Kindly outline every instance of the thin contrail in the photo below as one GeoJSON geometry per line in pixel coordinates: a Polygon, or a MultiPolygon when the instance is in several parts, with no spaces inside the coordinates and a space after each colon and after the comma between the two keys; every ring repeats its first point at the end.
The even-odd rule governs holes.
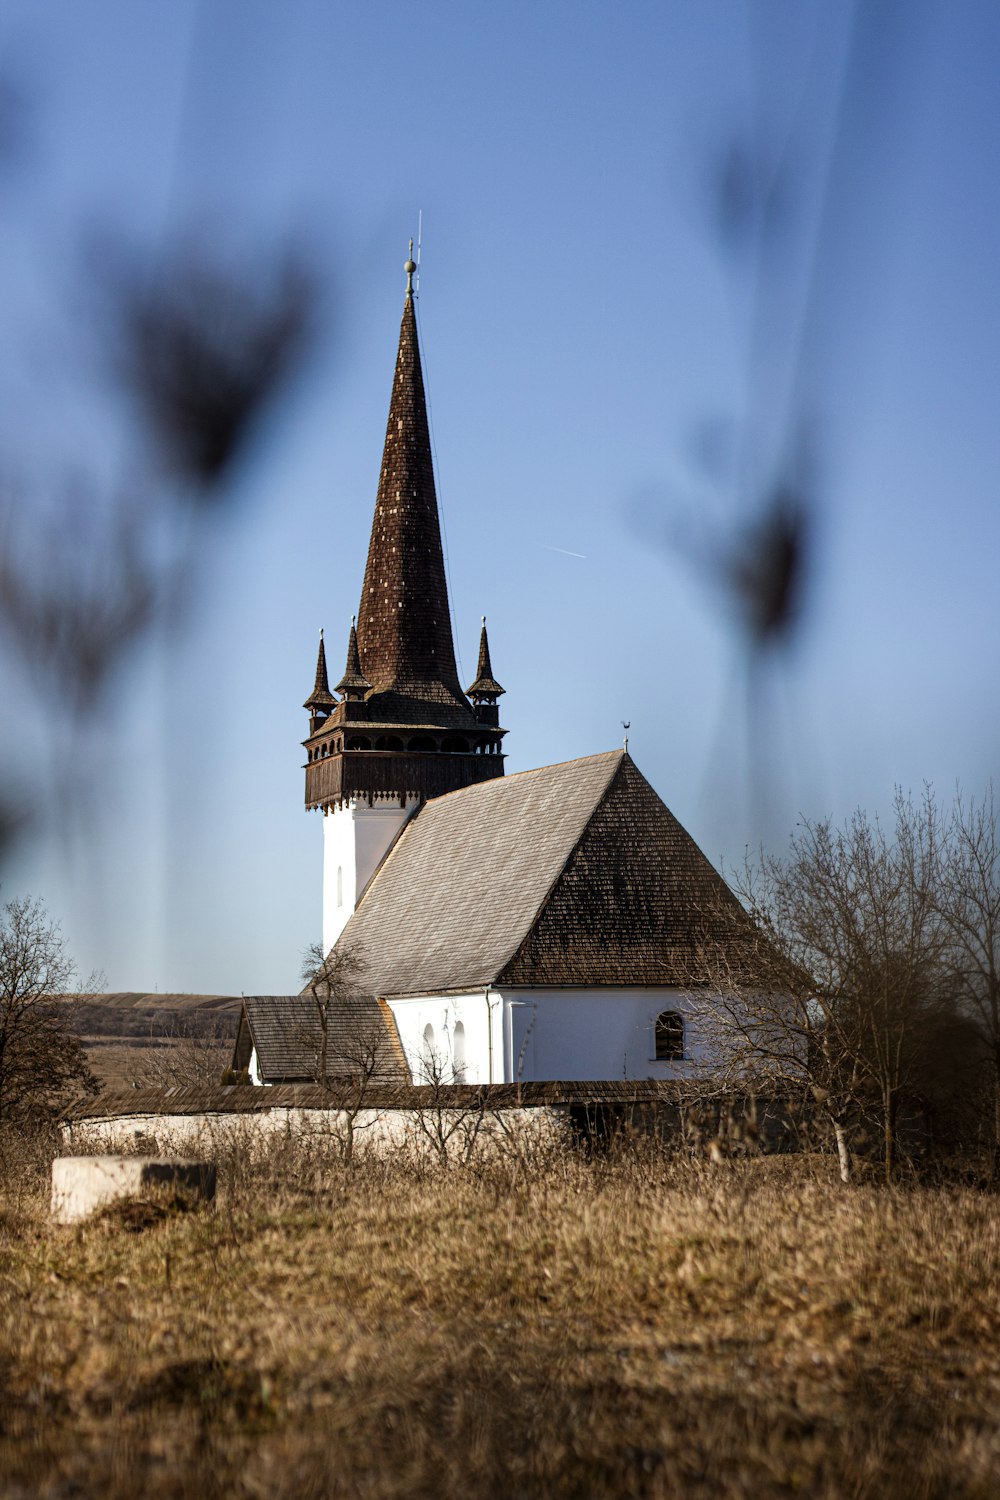
{"type": "Polygon", "coordinates": [[[550,544],[541,544],[546,550],[550,550],[565,555],[581,559],[586,560],[587,555],[559,547],[548,545],[550,544]]]}

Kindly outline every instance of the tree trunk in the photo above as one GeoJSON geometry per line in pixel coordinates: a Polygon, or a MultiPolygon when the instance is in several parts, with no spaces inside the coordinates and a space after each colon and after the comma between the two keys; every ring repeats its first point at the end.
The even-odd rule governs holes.
{"type": "Polygon", "coordinates": [[[994,1062],[994,1138],[991,1168],[991,1181],[995,1186],[1000,1184],[1000,1056],[994,1062]]]}
{"type": "Polygon", "coordinates": [[[895,1174],[896,1160],[896,1124],[897,1102],[894,1090],[886,1090],[883,1097],[884,1129],[884,1176],[887,1183],[891,1182],[895,1174]]]}
{"type": "Polygon", "coordinates": [[[836,1140],[841,1182],[847,1185],[851,1180],[851,1158],[845,1126],[841,1121],[833,1120],[833,1127],[836,1140]]]}
{"type": "Polygon", "coordinates": [[[329,998],[323,999],[314,987],[312,991],[321,1031],[319,1062],[317,1083],[324,1087],[327,1083],[328,1022],[329,1014],[329,998]]]}

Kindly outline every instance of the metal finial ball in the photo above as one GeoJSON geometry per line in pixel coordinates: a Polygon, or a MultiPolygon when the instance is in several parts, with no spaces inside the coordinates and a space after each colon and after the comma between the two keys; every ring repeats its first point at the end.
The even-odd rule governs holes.
{"type": "Polygon", "coordinates": [[[416,264],[412,259],[408,259],[404,266],[404,270],[408,276],[415,273],[416,269],[416,264]]]}

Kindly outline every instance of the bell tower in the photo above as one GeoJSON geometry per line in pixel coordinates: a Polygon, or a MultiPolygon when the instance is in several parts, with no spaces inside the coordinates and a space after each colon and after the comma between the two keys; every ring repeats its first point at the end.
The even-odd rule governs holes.
{"type": "Polygon", "coordinates": [[[503,689],[493,680],[484,620],[477,677],[465,696],[460,687],[456,667],[414,305],[412,243],[404,305],[373,524],[359,610],[350,630],[345,671],[337,686],[338,700],[329,690],[322,631],[315,686],[305,705],[310,714],[306,769],[306,807],[324,812],[323,947],[328,952],[343,929],[364,888],[404,822],[428,798],[503,775],[502,730],[496,704],[503,689]]]}

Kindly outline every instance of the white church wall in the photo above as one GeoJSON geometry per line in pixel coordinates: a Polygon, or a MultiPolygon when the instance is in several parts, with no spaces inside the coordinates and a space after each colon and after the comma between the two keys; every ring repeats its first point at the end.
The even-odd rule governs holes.
{"type": "Polygon", "coordinates": [[[448,1082],[461,1080],[470,1083],[564,1080],[673,1079],[693,1078],[709,1065],[710,1051],[703,1021],[705,1008],[704,996],[674,989],[629,988],[488,990],[449,996],[423,996],[389,1001],[414,1083],[434,1078],[448,1082]],[[684,1024],[684,1059],[656,1060],[655,1018],[666,1011],[679,1012],[684,1024]],[[463,1043],[465,1063],[460,1067],[463,1043]]]}
{"type": "Polygon", "coordinates": [[[327,954],[339,937],[356,906],[358,898],[400,829],[418,806],[417,799],[411,799],[404,808],[397,802],[383,802],[370,805],[356,801],[325,811],[323,819],[324,837],[323,901],[323,949],[327,954]]]}
{"type": "Polygon", "coordinates": [[[420,1083],[434,1080],[480,1084],[504,1081],[502,1037],[502,1002],[497,992],[479,990],[461,995],[412,997],[389,1002],[413,1082],[420,1083]]]}
{"type": "Polygon", "coordinates": [[[709,1064],[710,1050],[704,1024],[705,1004],[703,996],[674,989],[630,988],[513,989],[502,991],[504,1022],[504,1081],[655,1079],[680,1079],[696,1077],[709,1064]],[[666,1011],[679,1012],[684,1022],[684,1060],[656,1060],[655,1026],[657,1016],[666,1011]]]}

